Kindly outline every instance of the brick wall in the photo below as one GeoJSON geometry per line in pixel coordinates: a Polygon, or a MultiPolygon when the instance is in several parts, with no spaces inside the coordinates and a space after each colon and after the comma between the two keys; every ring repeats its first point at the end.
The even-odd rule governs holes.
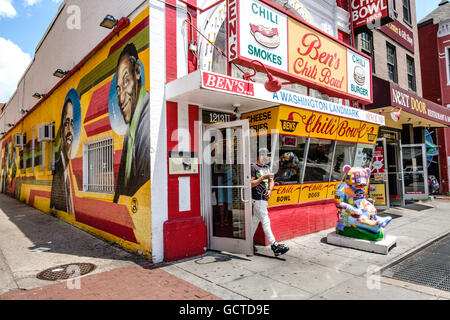
{"type": "MultiPolygon", "coordinates": [[[[408,26],[403,19],[402,0],[395,0],[398,14],[397,20],[414,33],[414,46],[415,50],[414,54],[380,31],[376,30],[373,30],[374,61],[375,65],[375,71],[374,75],[383,79],[388,80],[387,53],[386,44],[387,42],[396,47],[398,81],[398,85],[404,89],[408,89],[407,63],[406,60],[407,55],[413,58],[415,62],[416,82],[416,93],[420,96],[422,96],[422,83],[420,59],[419,48],[419,40],[417,24],[415,23],[416,19],[416,13],[415,0],[411,0],[411,19],[413,22],[412,27],[408,26]]],[[[361,37],[359,34],[356,41],[358,50],[361,48],[361,37]]]]}
{"type": "Polygon", "coordinates": [[[439,77],[436,76],[436,72],[439,70],[438,51],[437,41],[436,36],[437,36],[438,26],[431,23],[425,26],[424,26],[419,29],[419,42],[421,53],[421,67],[424,72],[422,73],[423,93],[423,97],[436,103],[441,104],[441,90],[439,77]],[[435,72],[426,72],[431,70],[435,70],[435,72]]]}

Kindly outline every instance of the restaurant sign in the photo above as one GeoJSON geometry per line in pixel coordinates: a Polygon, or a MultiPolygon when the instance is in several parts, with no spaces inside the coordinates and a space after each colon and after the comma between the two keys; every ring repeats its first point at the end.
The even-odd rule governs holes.
{"type": "Polygon", "coordinates": [[[408,50],[414,54],[414,36],[413,32],[397,20],[395,20],[382,27],[379,30],[388,36],[408,50]]]}
{"type": "Polygon", "coordinates": [[[263,63],[274,73],[283,78],[318,89],[333,96],[369,103],[373,101],[372,90],[372,70],[370,58],[356,51],[312,26],[300,20],[283,9],[278,9],[271,2],[264,0],[228,0],[228,53],[229,61],[249,66],[252,60],[257,60],[263,63]]]}
{"type": "Polygon", "coordinates": [[[234,78],[219,74],[210,72],[201,71],[201,88],[209,90],[243,96],[271,102],[275,105],[287,105],[308,110],[367,122],[379,125],[385,125],[385,119],[383,115],[378,114],[328,101],[323,100],[286,90],[281,90],[278,92],[273,93],[266,90],[263,84],[234,78]]]}
{"type": "Polygon", "coordinates": [[[375,144],[379,133],[379,125],[322,113],[286,106],[279,106],[242,115],[242,119],[249,119],[250,128],[256,134],[271,134],[271,130],[275,130],[282,135],[287,135],[291,137],[305,137],[359,143],[375,144]]]}
{"type": "Polygon", "coordinates": [[[380,26],[389,22],[392,21],[393,12],[388,9],[392,7],[391,0],[351,0],[351,8],[353,24],[354,28],[357,29],[363,27],[367,27],[371,25],[376,26],[380,26]]]}
{"type": "Polygon", "coordinates": [[[434,121],[450,126],[450,109],[445,108],[442,106],[425,99],[416,95],[411,92],[401,88],[398,86],[390,83],[391,95],[391,106],[402,108],[404,111],[412,113],[421,117],[427,119],[434,121]]]}

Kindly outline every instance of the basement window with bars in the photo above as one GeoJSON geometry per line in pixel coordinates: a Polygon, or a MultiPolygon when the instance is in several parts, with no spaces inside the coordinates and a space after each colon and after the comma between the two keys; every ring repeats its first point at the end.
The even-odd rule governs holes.
{"type": "Polygon", "coordinates": [[[114,150],[113,137],[105,139],[91,142],[84,145],[84,153],[83,162],[84,175],[83,191],[88,192],[103,193],[110,194],[114,193],[114,150]]]}

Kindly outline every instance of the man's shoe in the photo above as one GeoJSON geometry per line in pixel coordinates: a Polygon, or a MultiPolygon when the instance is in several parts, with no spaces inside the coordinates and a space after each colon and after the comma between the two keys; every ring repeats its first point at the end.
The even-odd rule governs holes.
{"type": "Polygon", "coordinates": [[[277,243],[271,246],[272,250],[274,253],[276,257],[277,257],[286,253],[289,251],[289,248],[283,244],[279,244],[277,243]]]}

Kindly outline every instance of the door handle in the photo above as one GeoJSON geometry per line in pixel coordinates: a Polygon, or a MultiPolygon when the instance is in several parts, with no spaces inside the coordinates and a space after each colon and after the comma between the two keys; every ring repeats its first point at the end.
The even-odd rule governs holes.
{"type": "Polygon", "coordinates": [[[245,201],[244,194],[244,190],[248,188],[249,187],[242,187],[241,190],[241,201],[244,203],[249,203],[250,201],[250,199],[246,200],[245,201]]]}

